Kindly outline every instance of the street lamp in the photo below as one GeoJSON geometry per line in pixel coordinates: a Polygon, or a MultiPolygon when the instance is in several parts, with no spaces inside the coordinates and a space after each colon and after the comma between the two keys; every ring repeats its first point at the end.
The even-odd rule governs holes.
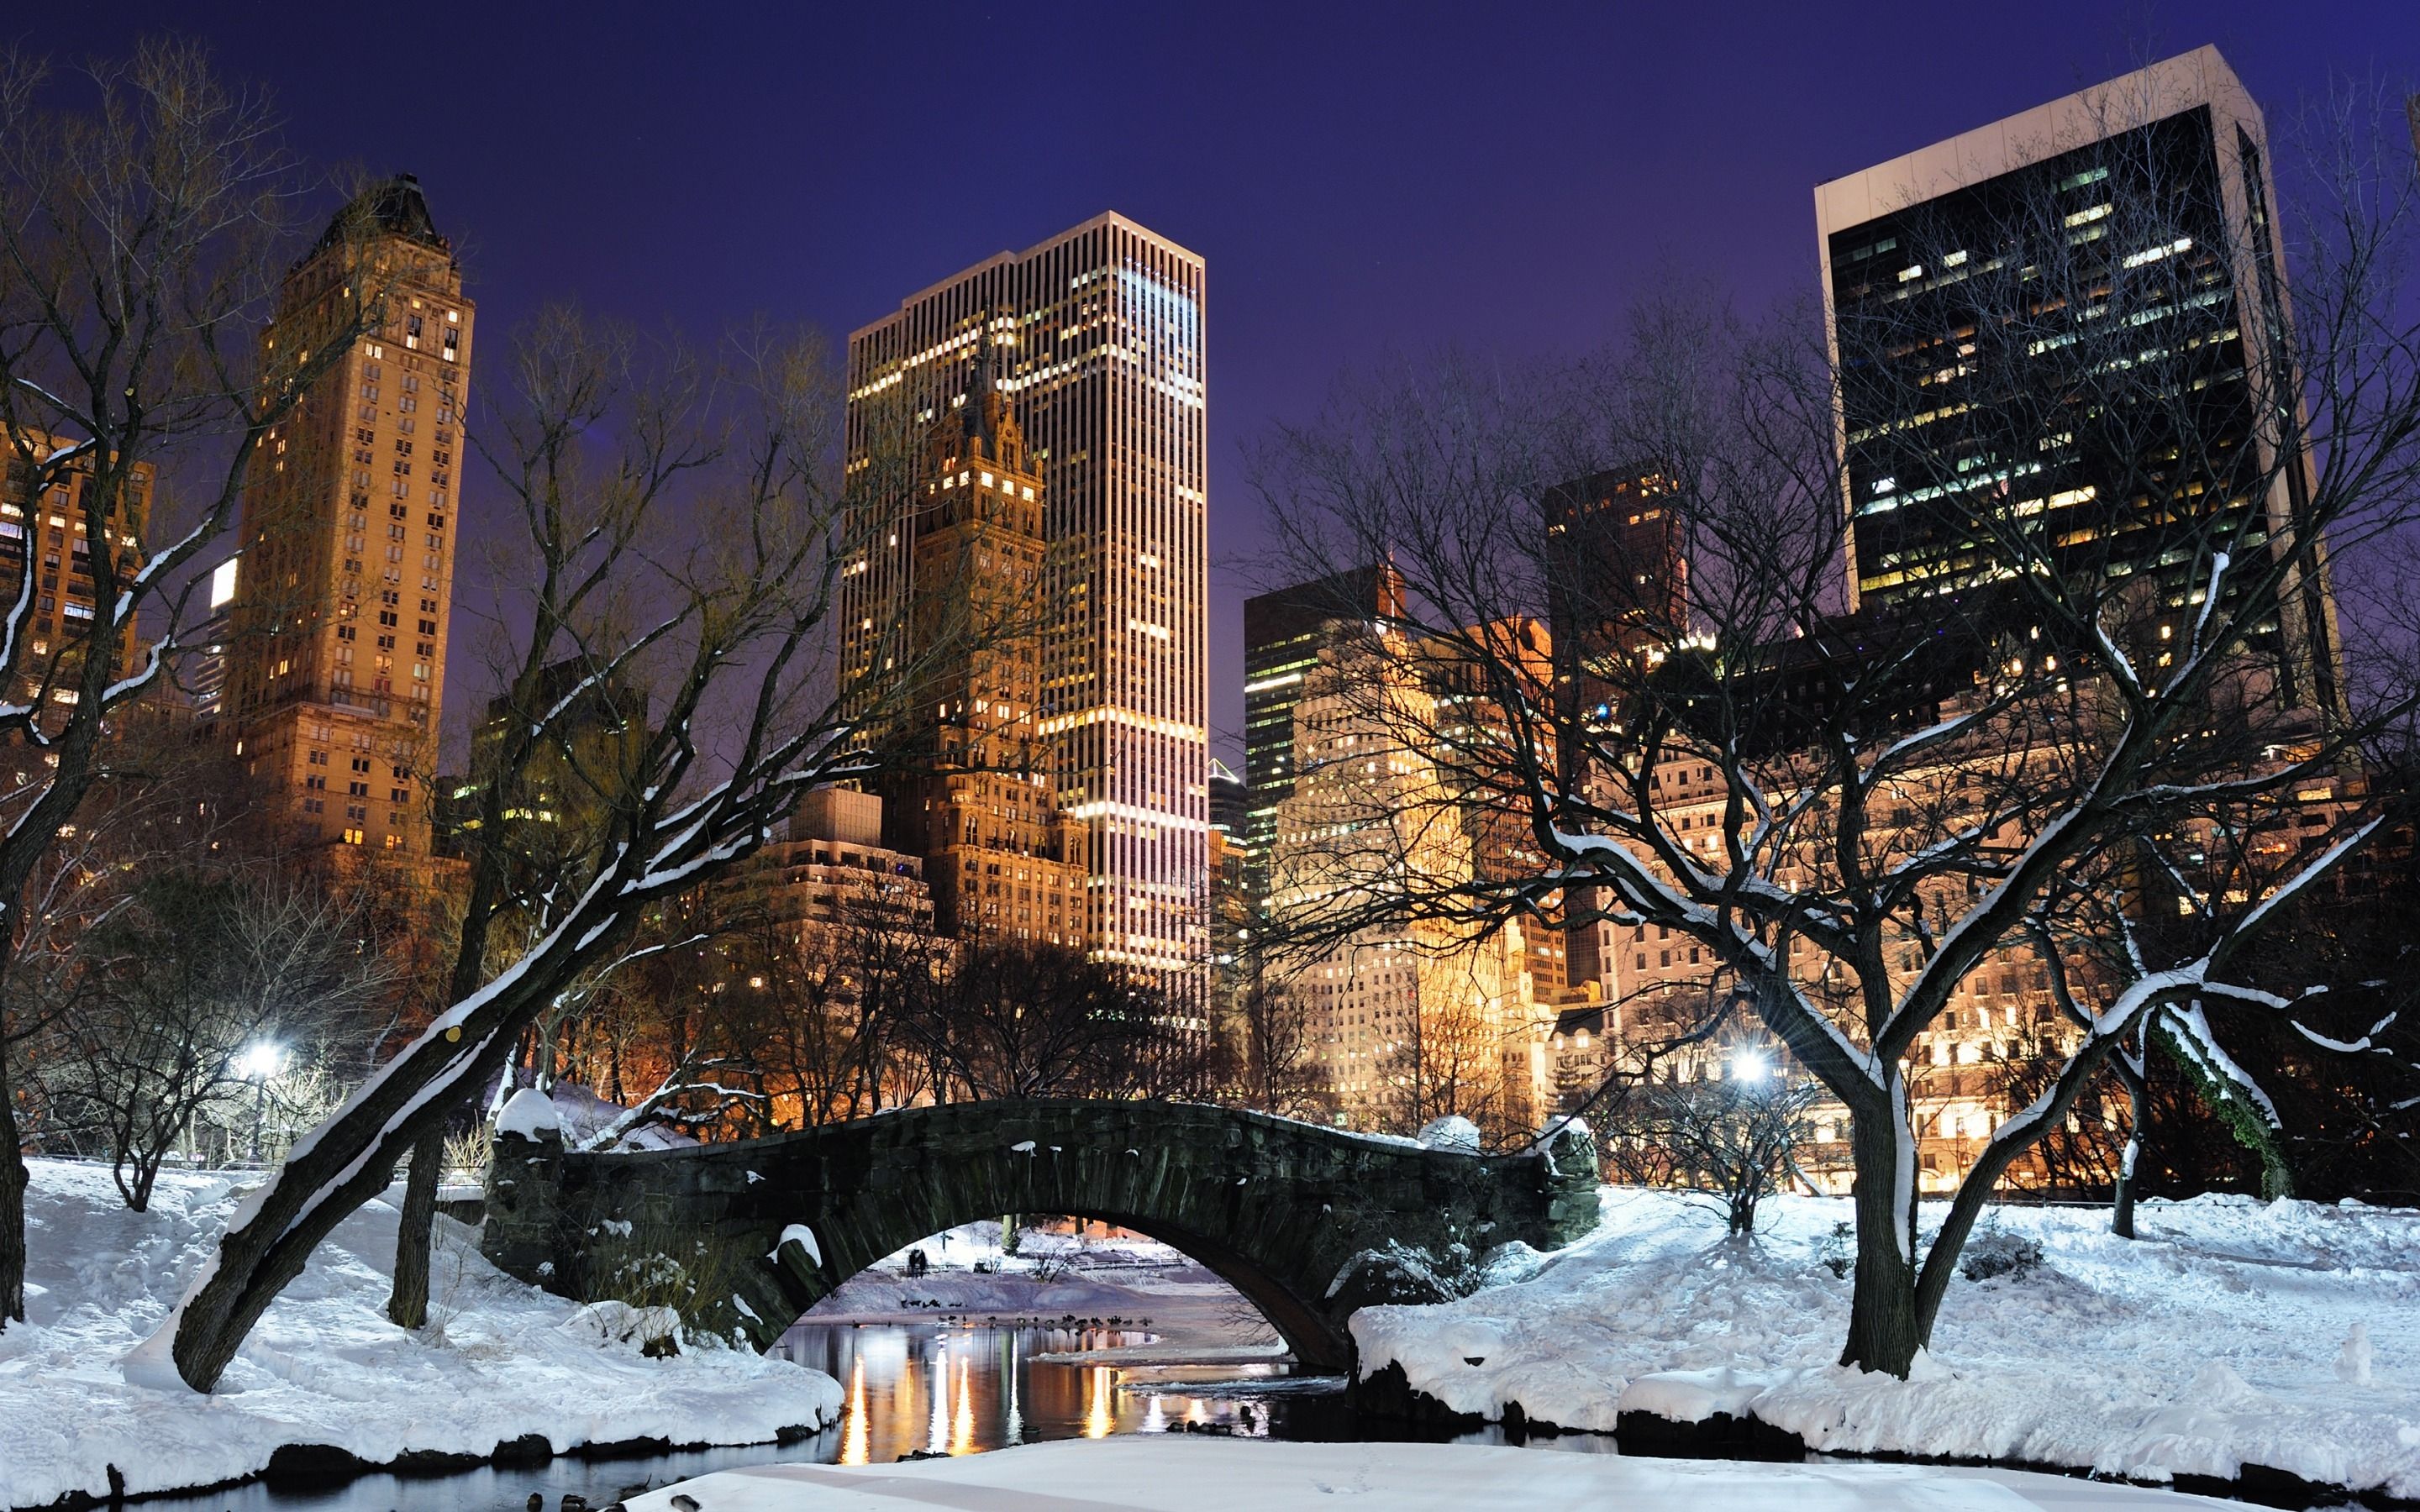
{"type": "Polygon", "coordinates": [[[275,1075],[283,1060],[284,1049],[272,1041],[260,1041],[247,1048],[236,1060],[235,1069],[240,1077],[253,1081],[256,1086],[255,1118],[251,1133],[249,1159],[256,1165],[262,1160],[261,1143],[266,1113],[266,1089],[270,1080],[275,1075]]]}

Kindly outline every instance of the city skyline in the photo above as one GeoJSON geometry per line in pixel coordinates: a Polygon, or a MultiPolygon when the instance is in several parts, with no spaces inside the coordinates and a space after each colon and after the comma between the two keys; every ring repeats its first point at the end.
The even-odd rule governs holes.
{"type": "MultiPolygon", "coordinates": [[[[369,108],[347,72],[319,63],[378,45],[368,18],[262,12],[197,19],[184,7],[134,5],[51,19],[26,44],[70,62],[148,27],[201,36],[233,73],[266,83],[313,156],[420,174],[466,261],[466,283],[502,332],[556,296],[654,328],[670,316],[703,337],[759,312],[814,321],[834,339],[894,309],[901,293],[1111,208],[1166,234],[1222,269],[1210,448],[1212,751],[1242,767],[1241,600],[1280,581],[1238,567],[1264,548],[1259,508],[1246,487],[1242,443],[1316,409],[1337,372],[1445,341],[1525,352],[1576,349],[1608,335],[1636,292],[1668,271],[1735,290],[1744,308],[1817,290],[1812,186],[2205,42],[2216,43],[2277,122],[2335,75],[2393,71],[2420,54],[2420,16],[2376,9],[2310,22],[2251,4],[2220,4],[2149,22],[2081,4],[2045,8],[2024,29],[1961,14],[1908,29],[1752,8],[1740,22],[1762,45],[1745,50],[1683,18],[1570,16],[1449,46],[1444,14],[1369,35],[1340,18],[1287,18],[1294,43],[1278,57],[1252,46],[1256,31],[1168,18],[1027,34],[967,20],[991,45],[946,60],[893,33],[906,21],[777,22],[774,43],[736,59],[705,30],[638,48],[632,28],[598,23],[566,31],[505,15],[442,62],[447,110],[406,116],[369,108]],[[935,99],[965,99],[984,73],[1079,68],[1103,77],[1168,77],[1167,59],[1181,59],[1152,131],[1099,131],[1084,91],[1050,91],[979,119],[955,107],[907,116],[883,104],[915,71],[935,99]],[[1014,186],[991,198],[896,192],[900,184],[976,166],[1014,186]],[[1612,91],[1578,83],[1608,51],[1660,59],[1612,91]],[[529,179],[532,156],[561,161],[564,173],[529,179]],[[540,78],[519,66],[540,50],[559,63],[540,78]],[[1988,71],[1924,65],[1989,54],[1988,71]],[[757,144],[737,153],[710,147],[723,136],[757,144]]],[[[482,547],[499,503],[474,468],[463,480],[462,598],[484,602],[482,547]]]]}

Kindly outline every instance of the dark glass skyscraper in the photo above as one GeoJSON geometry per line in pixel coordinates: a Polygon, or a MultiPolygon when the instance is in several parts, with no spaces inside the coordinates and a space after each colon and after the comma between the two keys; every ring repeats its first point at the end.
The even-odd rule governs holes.
{"type": "MultiPolygon", "coordinates": [[[[2030,556],[2070,581],[2138,582],[2149,629],[2167,634],[2195,603],[2195,551],[2213,520],[2237,522],[2248,548],[2289,533],[2301,517],[2311,476],[2298,439],[2284,278],[2262,115],[2216,50],[2206,47],[1825,184],[1814,191],[1829,320],[1840,380],[1839,421],[1851,523],[1848,605],[1920,613],[1923,599],[1987,595],[2030,556]]],[[[2288,584],[2255,625],[2288,672],[2289,695],[2316,708],[2336,702],[2335,636],[2325,582],[2312,577],[2288,584]]]]}

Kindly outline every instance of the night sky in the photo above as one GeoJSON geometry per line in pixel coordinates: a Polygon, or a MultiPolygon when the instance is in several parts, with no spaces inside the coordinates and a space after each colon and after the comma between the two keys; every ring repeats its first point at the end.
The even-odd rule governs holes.
{"type": "MultiPolygon", "coordinates": [[[[937,278],[1113,208],[1206,257],[1214,564],[1256,549],[1260,521],[1240,478],[1239,447],[1275,419],[1307,416],[1340,369],[1446,342],[1527,353],[1581,348],[1610,337],[1634,293],[1672,272],[1711,279],[1754,307],[1814,281],[1811,185],[2208,41],[2217,44],[2279,127],[2332,77],[2398,83],[2420,71],[2420,4],[2413,0],[1829,6],[1791,3],[1559,7],[1289,6],[611,5],[101,4],[44,8],[39,31],[0,23],[0,36],[67,60],[123,52],[145,30],[175,30],[210,41],[224,72],[268,85],[287,117],[291,146],[317,160],[420,175],[439,224],[460,248],[491,363],[505,331],[550,299],[707,336],[758,313],[820,325],[837,340],[937,278]]],[[[1242,573],[1213,565],[1213,750],[1238,763],[1242,573]]]]}

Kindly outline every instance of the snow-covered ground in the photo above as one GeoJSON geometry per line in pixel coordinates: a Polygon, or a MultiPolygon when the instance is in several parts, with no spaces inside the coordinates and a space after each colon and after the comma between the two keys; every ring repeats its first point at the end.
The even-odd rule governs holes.
{"type": "Polygon", "coordinates": [[[1466,1512],[1472,1508],[1562,1509],[1632,1507],[1713,1512],[2083,1512],[2086,1509],[2189,1512],[2241,1504],[2023,1472],[1894,1465],[1776,1465],[1548,1453],[1531,1449],[1408,1443],[1243,1443],[1135,1436],[1047,1443],[958,1458],[864,1467],[773,1465],[718,1473],[631,1499],[628,1512],[667,1512],[681,1504],[713,1512],[886,1512],[914,1504],[1000,1512],[1226,1512],[1359,1507],[1397,1512],[1466,1512]]]}
{"type": "Polygon", "coordinates": [[[691,1349],[672,1359],[643,1358],[635,1342],[613,1342],[576,1305],[501,1275],[477,1256],[472,1231],[441,1217],[429,1329],[413,1335],[384,1319],[396,1227],[395,1208],[380,1201],[346,1220],[264,1318],[212,1396],[130,1385],[119,1362],[164,1316],[220,1232],[246,1177],[163,1173],[147,1214],[125,1211],[104,1167],[36,1160],[31,1165],[28,1321],[0,1332],[0,1507],[40,1505],[71,1491],[107,1493],[114,1465],[130,1493],[213,1483],[257,1473],[281,1444],[332,1444],[375,1463],[415,1450],[488,1455],[501,1442],[539,1433],[557,1449],[647,1437],[686,1444],[769,1442],[783,1428],[835,1421],[842,1393],[831,1378],[779,1358],[727,1349],[691,1349]]]}
{"type": "Polygon", "coordinates": [[[1351,1320],[1365,1372],[1400,1363],[1411,1385],[1456,1410],[1497,1418],[1515,1401],[1532,1421],[1608,1432],[1625,1409],[1692,1422],[1716,1412],[1751,1414],[1823,1450],[1953,1456],[2063,1466],[2155,1482],[2184,1473],[2234,1478],[2244,1465],[2263,1465],[2324,1484],[2420,1499],[2420,1212],[2216,1196],[2144,1206],[2133,1243],[2108,1235],[2104,1210],[2006,1208],[1984,1226],[2039,1242],[2045,1262],[2029,1275],[1952,1281],[1929,1355],[1908,1381],[1838,1368],[1850,1288],[1823,1260],[1847,1203],[1793,1197],[1768,1203],[1766,1228],[1751,1242],[1726,1242],[1717,1216],[1674,1194],[1606,1189],[1600,1229],[1518,1280],[1441,1306],[1366,1308],[1351,1320]]]}

